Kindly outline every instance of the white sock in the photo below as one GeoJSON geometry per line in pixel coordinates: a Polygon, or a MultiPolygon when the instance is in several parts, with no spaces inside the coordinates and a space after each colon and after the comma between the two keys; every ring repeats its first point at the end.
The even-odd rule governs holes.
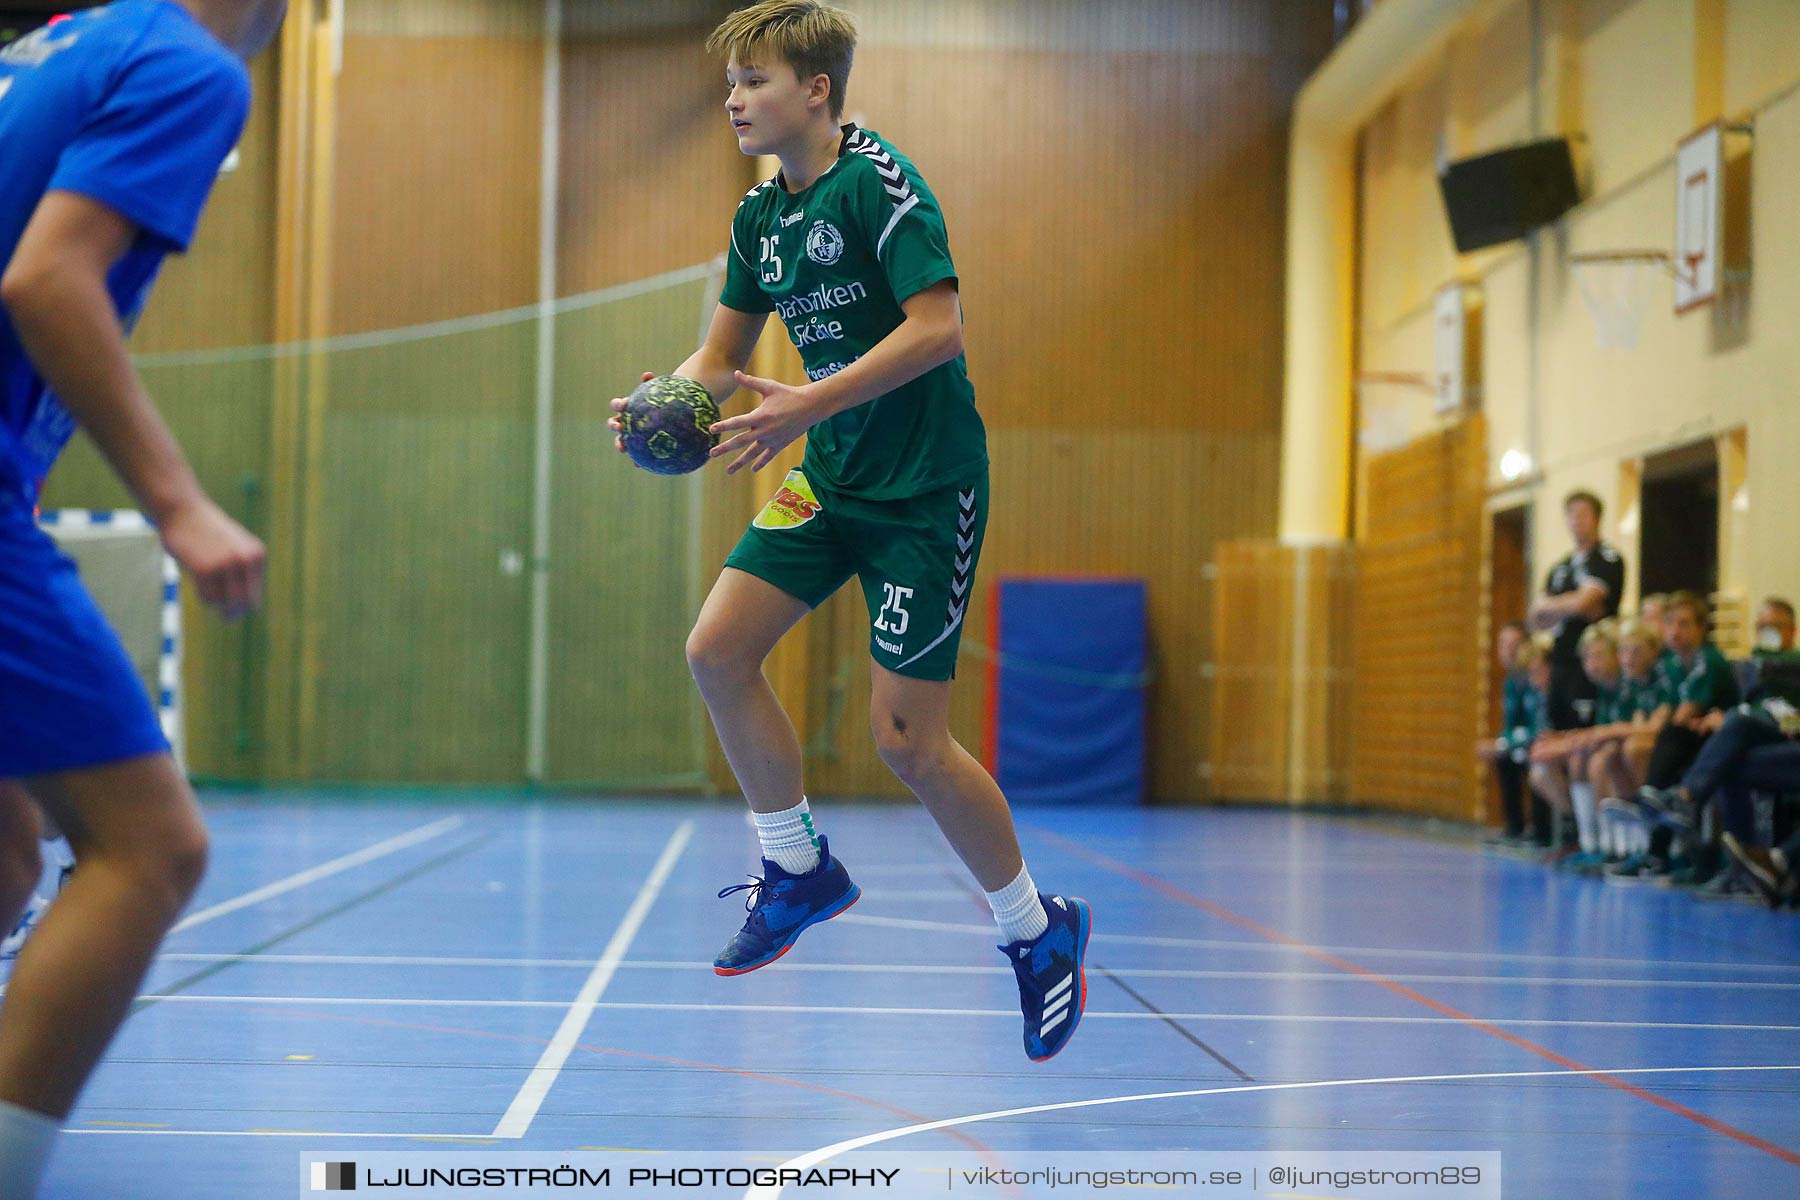
{"type": "Polygon", "coordinates": [[[1630,853],[1635,854],[1647,854],[1650,848],[1651,832],[1649,827],[1642,822],[1632,822],[1628,828],[1628,842],[1630,853]]]}
{"type": "Polygon", "coordinates": [[[31,1200],[35,1197],[61,1123],[50,1117],[0,1100],[0,1195],[12,1200],[31,1200]]]}
{"type": "Polygon", "coordinates": [[[791,874],[807,874],[821,864],[820,848],[807,801],[803,798],[799,805],[776,813],[753,813],[753,819],[761,843],[763,855],[791,874]]]}
{"type": "Polygon", "coordinates": [[[75,860],[72,849],[66,838],[59,837],[42,842],[42,855],[52,875],[52,882],[49,889],[52,899],[60,890],[65,874],[74,866],[75,860]]]}
{"type": "Polygon", "coordinates": [[[1623,853],[1622,847],[1623,839],[1620,819],[1617,814],[1603,807],[1599,815],[1602,852],[1610,858],[1622,857],[1623,853]]]}
{"type": "Polygon", "coordinates": [[[1582,779],[1570,783],[1571,801],[1577,826],[1579,847],[1583,853],[1590,853],[1598,848],[1597,809],[1597,799],[1591,784],[1582,779]]]}
{"type": "Polygon", "coordinates": [[[997,926],[1006,943],[1035,940],[1047,930],[1048,918],[1028,869],[1022,866],[1018,876],[1001,890],[984,893],[994,913],[997,926]]]}

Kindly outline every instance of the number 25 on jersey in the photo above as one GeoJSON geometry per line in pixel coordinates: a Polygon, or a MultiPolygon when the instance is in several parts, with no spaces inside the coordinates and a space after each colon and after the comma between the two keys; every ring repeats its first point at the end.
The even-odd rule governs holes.
{"type": "Polygon", "coordinates": [[[778,252],[779,235],[760,238],[760,281],[765,284],[779,283],[783,274],[783,265],[778,252]]]}

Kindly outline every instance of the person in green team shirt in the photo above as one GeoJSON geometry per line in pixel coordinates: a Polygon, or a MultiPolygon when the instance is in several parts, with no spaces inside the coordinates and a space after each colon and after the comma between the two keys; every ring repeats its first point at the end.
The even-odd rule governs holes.
{"type": "MultiPolygon", "coordinates": [[[[1488,840],[1486,844],[1497,849],[1517,849],[1533,842],[1527,827],[1525,800],[1525,770],[1521,761],[1515,759],[1517,732],[1528,728],[1527,696],[1530,690],[1525,671],[1518,666],[1519,652],[1528,634],[1522,622],[1514,621],[1500,626],[1494,637],[1496,661],[1503,673],[1501,729],[1496,735],[1478,740],[1475,748],[1476,756],[1494,771],[1502,802],[1503,827],[1501,833],[1488,840]]],[[[1547,818],[1539,816],[1532,826],[1538,829],[1547,828],[1547,818]]]]}
{"type": "Polygon", "coordinates": [[[1657,626],[1640,619],[1621,623],[1617,636],[1619,679],[1610,709],[1587,735],[1591,743],[1587,776],[1600,800],[1602,850],[1609,860],[1617,860],[1646,847],[1648,835],[1624,798],[1635,794],[1642,781],[1629,764],[1623,748],[1632,738],[1655,738],[1659,710],[1666,711],[1655,667],[1664,647],[1657,626]]]}
{"type": "MultiPolygon", "coordinates": [[[[1709,734],[1707,714],[1737,705],[1740,691],[1729,663],[1708,638],[1710,608],[1704,597],[1687,590],[1671,595],[1664,616],[1664,635],[1668,647],[1657,665],[1657,677],[1663,690],[1662,705],[1655,720],[1658,724],[1643,774],[1644,786],[1654,792],[1674,786],[1696,759],[1709,734]]],[[[1675,867],[1670,858],[1671,838],[1669,829],[1660,828],[1652,832],[1649,850],[1615,866],[1609,874],[1622,878],[1642,879],[1671,872],[1675,867]]]]}
{"type": "Polygon", "coordinates": [[[707,45],[726,59],[726,112],[742,153],[778,157],[781,170],[742,198],[731,223],[725,283],[704,344],[675,370],[723,401],[741,386],[758,394],[757,407],[713,426],[729,471],[759,471],[803,435],[806,453],[733,550],[688,639],[687,657],[728,760],[748,800],[764,851],[764,873],[748,889],[750,917],[714,961],[718,975],[744,975],[786,954],[802,930],[846,910],[861,894],[816,827],[802,788],[800,745],[761,668],[784,633],[855,575],[865,596],[871,624],[872,730],[882,759],[919,798],[987,894],[1019,985],[1027,1055],[1043,1062],[1065,1046],[1086,1003],[1082,963],[1092,919],[1084,900],[1039,892],[1024,863],[1006,799],[982,766],[949,735],[950,687],[989,509],[985,433],[966,370],[958,281],[939,204],[912,162],[880,134],[841,122],[856,32],[849,15],[816,0],[764,0],[727,16],[707,45]],[[797,387],[743,373],[770,313],[785,325],[809,380],[797,387]]]}

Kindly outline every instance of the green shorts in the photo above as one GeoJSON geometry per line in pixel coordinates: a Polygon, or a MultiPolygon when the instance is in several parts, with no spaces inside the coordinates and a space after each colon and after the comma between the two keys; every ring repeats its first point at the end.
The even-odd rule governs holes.
{"type": "Polygon", "coordinates": [[[871,620],[870,654],[882,667],[907,677],[940,681],[954,678],[959,643],[987,522],[988,480],[986,471],[962,484],[899,500],[870,500],[815,488],[800,470],[794,469],[747,530],[724,565],[758,577],[816,609],[853,575],[860,579],[871,620]]]}

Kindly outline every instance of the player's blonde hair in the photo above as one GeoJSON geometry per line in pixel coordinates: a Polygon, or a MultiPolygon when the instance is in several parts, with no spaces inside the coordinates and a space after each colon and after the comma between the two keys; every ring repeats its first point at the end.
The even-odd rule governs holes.
{"type": "Polygon", "coordinates": [[[707,52],[722,55],[743,65],[769,66],[777,59],[789,65],[803,82],[822,73],[830,82],[829,107],[834,120],[841,117],[858,34],[851,14],[816,0],[764,0],[732,12],[715,30],[706,43],[707,52]]]}
{"type": "Polygon", "coordinates": [[[1548,659],[1554,642],[1548,634],[1540,633],[1526,638],[1521,644],[1514,664],[1521,669],[1527,669],[1539,662],[1548,659]]]}
{"type": "Polygon", "coordinates": [[[1661,632],[1648,622],[1634,619],[1622,622],[1619,629],[1618,640],[1621,645],[1629,643],[1638,645],[1644,649],[1652,659],[1661,654],[1663,647],[1661,632]]]}
{"type": "Polygon", "coordinates": [[[1580,653],[1584,654],[1597,647],[1604,647],[1616,657],[1618,651],[1619,635],[1617,622],[1607,619],[1590,625],[1581,636],[1578,647],[1580,653]]]}

